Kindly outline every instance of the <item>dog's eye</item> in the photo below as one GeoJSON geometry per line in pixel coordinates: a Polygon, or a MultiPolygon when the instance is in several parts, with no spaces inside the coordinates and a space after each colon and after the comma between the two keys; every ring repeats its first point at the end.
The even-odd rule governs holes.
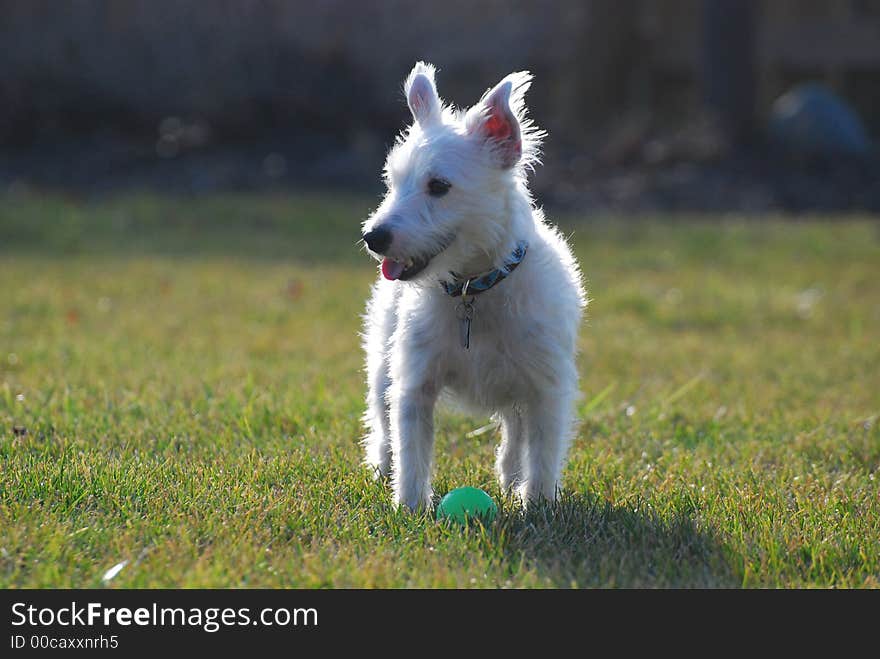
{"type": "Polygon", "coordinates": [[[431,196],[438,197],[444,196],[451,188],[451,182],[438,178],[431,178],[428,183],[428,191],[431,196]]]}

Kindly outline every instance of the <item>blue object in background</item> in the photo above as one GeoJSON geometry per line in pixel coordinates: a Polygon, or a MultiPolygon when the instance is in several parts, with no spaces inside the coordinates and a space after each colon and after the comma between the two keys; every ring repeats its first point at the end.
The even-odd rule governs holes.
{"type": "Polygon", "coordinates": [[[794,155],[807,156],[867,156],[872,150],[871,141],[861,120],[855,111],[842,99],[831,90],[819,83],[809,83],[794,88],[777,99],[772,107],[769,123],[769,134],[772,140],[794,155]]]}

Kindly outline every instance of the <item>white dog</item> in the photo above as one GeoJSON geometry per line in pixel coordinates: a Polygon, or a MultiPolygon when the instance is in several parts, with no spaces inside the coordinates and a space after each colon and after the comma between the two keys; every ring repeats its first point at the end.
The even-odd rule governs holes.
{"type": "Polygon", "coordinates": [[[465,113],[444,105],[436,93],[433,65],[418,62],[405,82],[405,94],[415,122],[402,134],[387,157],[384,176],[388,191],[382,203],[363,225],[363,239],[370,253],[381,262],[381,273],[366,310],[364,343],[368,376],[366,462],[381,476],[392,476],[395,503],[416,510],[432,506],[433,409],[440,394],[447,391],[466,408],[492,414],[501,423],[503,439],[497,453],[496,467],[503,490],[514,490],[525,503],[556,497],[573,427],[573,406],[578,394],[578,375],[575,363],[577,335],[586,300],[578,266],[563,237],[546,222],[527,190],[526,171],[537,162],[542,133],[527,119],[523,96],[532,81],[529,72],[511,73],[465,113]]]}

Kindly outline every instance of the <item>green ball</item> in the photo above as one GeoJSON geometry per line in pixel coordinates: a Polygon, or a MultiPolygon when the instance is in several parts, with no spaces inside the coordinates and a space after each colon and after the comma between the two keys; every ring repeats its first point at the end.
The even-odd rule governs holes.
{"type": "Polygon", "coordinates": [[[441,500],[437,509],[437,520],[451,520],[462,525],[467,524],[469,519],[477,519],[485,525],[490,524],[496,517],[498,510],[497,506],[491,496],[481,489],[472,487],[459,487],[448,492],[441,500]]]}

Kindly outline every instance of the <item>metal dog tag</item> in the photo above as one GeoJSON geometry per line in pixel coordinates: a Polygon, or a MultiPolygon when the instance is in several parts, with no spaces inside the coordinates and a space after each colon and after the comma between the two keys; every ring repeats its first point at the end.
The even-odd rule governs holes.
{"type": "Polygon", "coordinates": [[[456,313],[459,323],[460,345],[465,349],[469,349],[471,322],[474,315],[474,308],[473,299],[467,300],[463,298],[461,302],[456,308],[456,313]]]}

